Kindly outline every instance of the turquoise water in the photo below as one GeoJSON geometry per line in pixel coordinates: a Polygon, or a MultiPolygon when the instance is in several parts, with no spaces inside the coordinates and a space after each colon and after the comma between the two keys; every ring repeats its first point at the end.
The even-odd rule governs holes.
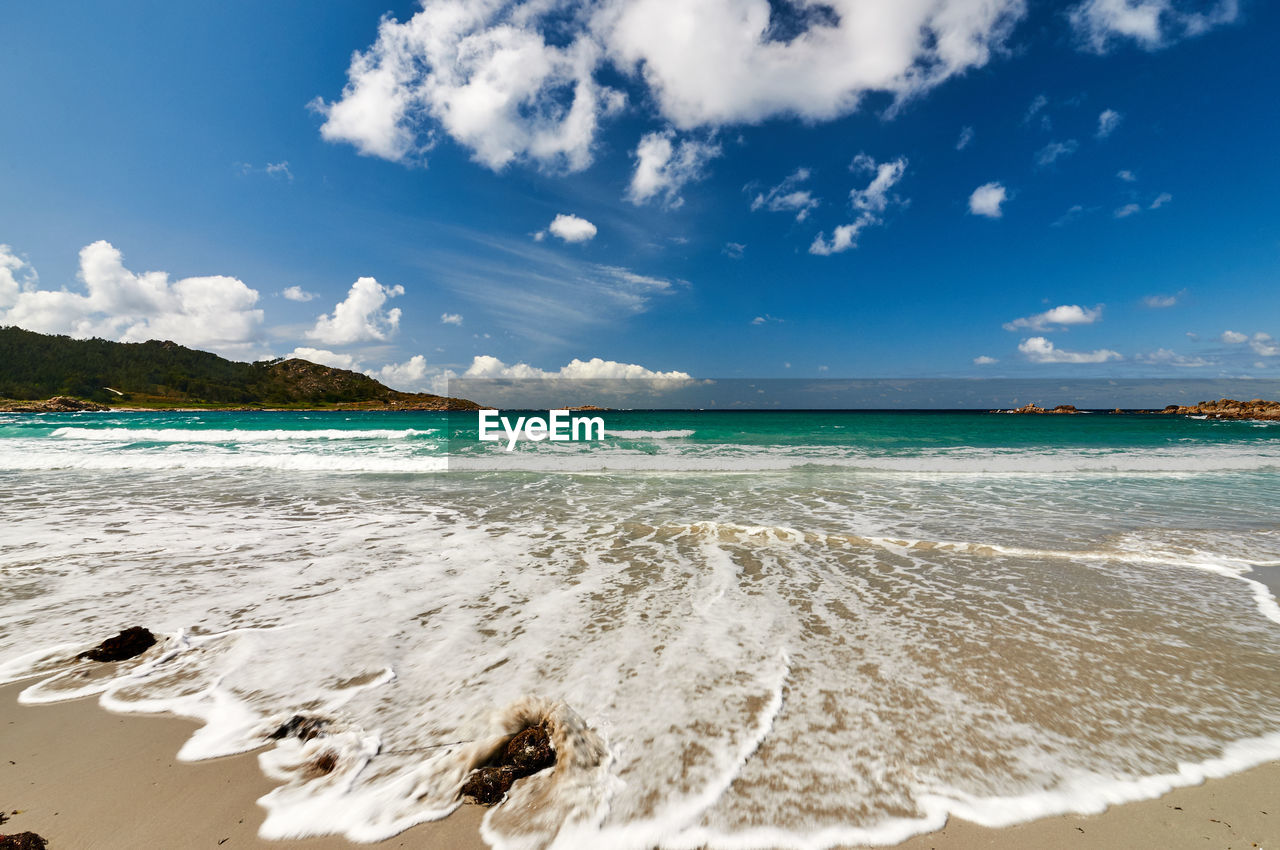
{"type": "Polygon", "coordinates": [[[895,840],[940,827],[950,813],[992,825],[1144,797],[1280,756],[1280,521],[1280,426],[1156,416],[1025,417],[953,412],[605,412],[606,439],[579,443],[519,442],[513,452],[474,441],[475,413],[202,413],[0,415],[0,682],[37,674],[23,698],[31,703],[95,694],[112,710],[181,713],[205,722],[180,755],[196,759],[261,748],[260,764],[281,786],[265,798],[265,837],[333,833],[370,841],[450,812],[467,771],[531,718],[552,723],[559,760],[556,771],[522,780],[485,818],[485,839],[499,848],[819,847],[895,840]],[[73,655],[123,627],[141,623],[163,637],[159,648],[116,669],[88,671],[73,655]],[[298,712],[325,719],[325,734],[308,741],[267,737],[298,712]],[[322,776],[308,766],[330,755],[338,768],[322,776]]]}

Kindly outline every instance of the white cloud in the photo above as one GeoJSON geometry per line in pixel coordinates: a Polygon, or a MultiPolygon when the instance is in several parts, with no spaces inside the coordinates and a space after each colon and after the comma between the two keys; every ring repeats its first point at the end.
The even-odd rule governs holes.
{"type": "Polygon", "coordinates": [[[1197,356],[1182,355],[1168,349],[1160,348],[1153,352],[1140,354],[1135,359],[1141,362],[1158,365],[1166,365],[1181,368],[1199,368],[1214,365],[1213,361],[1197,356]]]}
{"type": "Polygon", "coordinates": [[[1085,208],[1081,205],[1077,204],[1072,206],[1060,217],[1050,224],[1054,227],[1062,227],[1074,221],[1082,216],[1085,212],[1085,208]]]}
{"type": "Polygon", "coordinates": [[[668,130],[664,132],[653,132],[642,137],[634,153],[636,164],[626,198],[638,206],[660,196],[668,208],[678,208],[683,202],[680,192],[687,183],[702,179],[707,165],[711,160],[721,155],[721,148],[709,141],[684,140],[673,146],[674,131],[668,130]]]}
{"type": "Polygon", "coordinates": [[[1048,106],[1048,98],[1042,93],[1036,96],[1030,104],[1023,118],[1023,124],[1031,123],[1030,122],[1048,106]]]}
{"type": "Polygon", "coordinates": [[[1098,53],[1106,52],[1118,41],[1130,39],[1148,51],[1164,47],[1186,37],[1196,36],[1218,25],[1232,22],[1237,18],[1239,10],[1238,0],[1217,0],[1206,10],[1189,11],[1193,7],[1204,7],[1206,3],[1189,0],[1084,0],[1072,9],[1069,16],[1077,35],[1086,48],[1098,53]]]}
{"type": "Polygon", "coordinates": [[[349,370],[359,370],[359,364],[353,355],[344,353],[337,353],[330,350],[299,346],[285,356],[285,359],[300,359],[328,367],[349,370]]]}
{"type": "Polygon", "coordinates": [[[1120,124],[1123,117],[1121,113],[1111,109],[1107,109],[1100,113],[1098,120],[1098,127],[1095,136],[1099,139],[1104,139],[1110,136],[1120,124]]]}
{"type": "Polygon", "coordinates": [[[1127,182],[1135,182],[1137,178],[1131,170],[1125,169],[1119,171],[1116,176],[1121,180],[1127,182]]]}
{"type": "Polygon", "coordinates": [[[722,253],[726,256],[732,259],[741,259],[747,246],[743,243],[731,242],[726,242],[722,249],[722,253]]]}
{"type": "Polygon", "coordinates": [[[811,211],[820,205],[820,201],[807,189],[801,189],[800,185],[809,179],[810,171],[806,168],[799,168],[780,183],[763,193],[758,193],[751,203],[751,210],[756,211],[762,208],[775,212],[796,212],[796,221],[803,222],[811,211]]]}
{"type": "Polygon", "coordinates": [[[17,302],[21,293],[35,289],[38,285],[38,276],[35,269],[26,261],[15,254],[9,245],[0,244],[0,309],[8,307],[17,302]]]}
{"type": "Polygon", "coordinates": [[[419,391],[423,385],[423,380],[428,374],[427,364],[424,356],[420,354],[412,356],[409,360],[399,363],[386,364],[378,370],[365,370],[364,374],[374,378],[389,387],[401,391],[419,391]]]}
{"type": "Polygon", "coordinates": [[[299,302],[308,302],[318,297],[317,294],[303,290],[301,286],[295,285],[286,288],[281,292],[282,296],[288,300],[299,302]]]}
{"type": "Polygon", "coordinates": [[[36,272],[6,248],[0,248],[0,325],[10,324],[45,333],[66,334],[77,338],[98,337],[129,342],[166,339],[185,345],[226,353],[246,354],[260,338],[264,311],[254,308],[260,294],[237,279],[225,276],[190,277],[171,282],[166,272],[133,273],[124,267],[122,254],[107,241],[97,241],[81,249],[79,277],[86,293],[37,289],[36,272]]]}
{"type": "Polygon", "coordinates": [[[318,99],[312,104],[326,119],[320,131],[326,140],[353,143],[361,153],[395,161],[412,160],[431,146],[436,125],[471,151],[478,162],[498,171],[514,160],[529,160],[547,168],[577,171],[589,165],[598,119],[622,108],[623,95],[596,82],[595,71],[601,60],[601,47],[589,32],[578,32],[553,44],[537,29],[539,11],[554,12],[549,3],[467,2],[463,0],[424,0],[423,9],[403,24],[387,16],[380,25],[376,42],[366,51],[354,54],[341,98],[330,105],[318,99]]]}
{"type": "Polygon", "coordinates": [[[1159,194],[1149,205],[1149,209],[1154,210],[1159,208],[1167,204],[1173,200],[1173,196],[1167,192],[1159,194]]]}
{"type": "Polygon", "coordinates": [[[463,316],[460,314],[453,314],[445,312],[441,315],[440,319],[441,323],[459,326],[463,324],[463,316]]]}
{"type": "Polygon", "coordinates": [[[1006,188],[1000,182],[990,182],[980,186],[972,192],[969,198],[969,209],[971,214],[994,218],[1000,218],[1002,214],[1002,206],[1008,197],[1006,188]]]}
{"type": "Polygon", "coordinates": [[[1073,154],[1078,148],[1078,142],[1072,138],[1063,142],[1051,142],[1037,152],[1035,156],[1035,162],[1038,167],[1046,167],[1051,165],[1059,159],[1073,154]]]}
{"type": "Polygon", "coordinates": [[[983,366],[988,365],[992,365],[999,362],[999,359],[984,355],[981,356],[975,357],[972,362],[976,365],[983,366]]]}
{"type": "Polygon", "coordinates": [[[403,286],[385,287],[372,277],[362,277],[353,283],[346,298],[335,306],[332,315],[324,314],[317,318],[315,327],[306,333],[306,337],[333,345],[341,345],[367,341],[385,341],[397,330],[401,314],[399,307],[384,311],[383,306],[389,298],[404,294],[403,286]]]}
{"type": "Polygon", "coordinates": [[[882,223],[884,214],[890,206],[902,201],[890,191],[904,176],[908,161],[903,157],[881,163],[864,154],[860,154],[855,158],[852,167],[855,171],[870,172],[873,176],[865,189],[853,189],[850,194],[851,205],[856,214],[854,222],[834,228],[830,242],[825,239],[825,232],[817,234],[809,249],[810,254],[825,256],[855,248],[859,234],[866,227],[882,223]]]}
{"type": "Polygon", "coordinates": [[[1147,307],[1152,308],[1166,308],[1174,306],[1178,303],[1179,296],[1183,293],[1179,293],[1172,295],[1150,295],[1146,296],[1142,299],[1142,303],[1147,307]]]}
{"type": "Polygon", "coordinates": [[[764,314],[755,317],[751,320],[750,324],[754,326],[758,326],[770,323],[781,323],[786,320],[768,314],[764,314]]]}
{"type": "Polygon", "coordinates": [[[268,163],[265,167],[265,171],[269,176],[282,178],[292,182],[294,177],[290,169],[288,161],[283,161],[276,163],[268,163]]]}
{"type": "Polygon", "coordinates": [[[1019,344],[1018,348],[1030,361],[1038,363],[1070,363],[1077,364],[1102,363],[1123,358],[1119,353],[1111,350],[1101,349],[1090,352],[1076,352],[1057,349],[1053,342],[1043,337],[1031,337],[1019,344]]]}
{"type": "Polygon", "coordinates": [[[1228,344],[1240,344],[1245,342],[1249,339],[1248,335],[1230,330],[1225,330],[1220,337],[1221,341],[1228,344]]]}
{"type": "Polygon", "coordinates": [[[969,146],[975,137],[975,132],[973,127],[969,126],[964,126],[961,131],[955,146],[955,150],[963,150],[969,146]]]}
{"type": "Polygon", "coordinates": [[[594,224],[587,220],[572,214],[558,214],[549,226],[548,232],[566,242],[575,243],[587,241],[594,238],[597,234],[597,228],[594,224]]]}
{"type": "Polygon", "coordinates": [[[323,138],[354,144],[361,153],[393,160],[412,160],[431,145],[437,128],[471,150],[476,160],[496,170],[520,159],[559,169],[579,170],[589,165],[600,120],[619,111],[626,98],[599,81],[604,74],[621,73],[643,84],[660,117],[681,130],[763,121],[776,116],[826,121],[854,112],[868,92],[887,92],[898,104],[992,59],[1025,11],[1025,0],[951,0],[873,5],[860,0],[831,0],[826,4],[797,4],[786,18],[802,17],[799,31],[762,0],[602,0],[589,4],[571,0],[482,1],[422,0],[422,10],[404,22],[384,18],[373,46],[353,56],[342,96],[334,103],[312,102],[324,117],[323,138]]]}
{"type": "MultiPolygon", "coordinates": [[[[1138,203],[1128,203],[1116,209],[1113,214],[1115,218],[1125,218],[1134,215],[1143,211],[1143,206],[1138,203]]],[[[1145,209],[1152,210],[1159,209],[1169,203],[1173,200],[1173,196],[1167,192],[1157,195],[1145,209]]]]}
{"type": "Polygon", "coordinates": [[[1071,326],[1093,324],[1101,319],[1102,311],[1101,304],[1091,309],[1083,308],[1078,305],[1062,305],[1044,312],[1005,323],[1002,327],[1009,332],[1024,329],[1042,331],[1065,328],[1071,326]]]}
{"type": "Polygon", "coordinates": [[[475,356],[463,377],[473,379],[507,379],[630,380],[657,381],[682,383],[693,380],[688,373],[677,371],[654,371],[639,365],[595,358],[585,361],[576,358],[558,370],[548,371],[521,363],[509,365],[494,356],[475,356]]]}
{"type": "Polygon", "coordinates": [[[1116,209],[1113,214],[1115,218],[1126,218],[1137,213],[1141,212],[1141,206],[1135,203],[1129,203],[1116,209]]]}
{"type": "Polygon", "coordinates": [[[1257,355],[1265,357],[1271,357],[1280,356],[1280,345],[1277,345],[1271,336],[1265,333],[1255,333],[1249,343],[1250,347],[1257,355]]]}

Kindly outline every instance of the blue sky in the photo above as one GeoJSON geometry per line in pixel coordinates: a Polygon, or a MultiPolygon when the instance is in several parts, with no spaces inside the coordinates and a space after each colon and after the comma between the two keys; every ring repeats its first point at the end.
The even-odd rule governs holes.
{"type": "Polygon", "coordinates": [[[1258,1],[1088,0],[1056,4],[998,0],[833,0],[829,5],[763,0],[602,0],[598,2],[256,3],[9,4],[0,15],[0,176],[7,190],[0,223],[0,324],[129,340],[161,336],[242,359],[291,354],[369,371],[399,388],[427,389],[444,374],[500,375],[557,372],[602,377],[677,371],[699,376],[1280,377],[1280,167],[1280,71],[1273,53],[1280,9],[1258,1]]]}

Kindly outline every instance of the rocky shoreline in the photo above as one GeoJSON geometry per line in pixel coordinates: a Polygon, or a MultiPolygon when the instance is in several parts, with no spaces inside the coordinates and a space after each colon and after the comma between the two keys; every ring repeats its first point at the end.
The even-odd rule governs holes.
{"type": "MultiPolygon", "coordinates": [[[[1224,398],[1214,401],[1201,401],[1194,405],[1181,405],[1171,404],[1160,410],[1136,409],[1132,410],[1114,409],[1111,414],[1122,414],[1126,413],[1195,416],[1218,420],[1243,420],[1280,421],[1280,401],[1257,399],[1245,401],[1224,398]]],[[[990,410],[991,413],[1030,415],[1076,414],[1087,413],[1069,404],[1048,408],[1041,407],[1035,403],[1029,403],[1019,408],[990,410]]]]}

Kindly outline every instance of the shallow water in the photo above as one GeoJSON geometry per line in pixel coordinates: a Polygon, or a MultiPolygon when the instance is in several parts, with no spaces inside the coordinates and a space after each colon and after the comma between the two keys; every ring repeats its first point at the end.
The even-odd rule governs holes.
{"type": "Polygon", "coordinates": [[[486,820],[485,837],[497,847],[815,847],[896,839],[939,826],[949,811],[993,825],[1062,810],[1088,811],[1280,756],[1280,608],[1265,584],[1280,568],[1280,428],[1153,417],[1007,417],[958,414],[607,414],[612,437],[598,445],[524,444],[509,454],[457,440],[457,421],[438,414],[134,414],[0,417],[0,681],[45,671],[23,698],[35,702],[97,692],[117,711],[175,711],[208,721],[182,751],[188,759],[253,749],[294,713],[325,718],[325,736],[272,742],[261,762],[284,785],[269,797],[265,836],[337,832],[368,841],[451,811],[465,773],[532,718],[550,717],[560,760],[557,770],[522,780],[486,820]],[[166,635],[162,646],[118,669],[91,671],[67,657],[133,623],[166,635]],[[332,773],[314,769],[325,752],[339,757],[332,773]]]}

